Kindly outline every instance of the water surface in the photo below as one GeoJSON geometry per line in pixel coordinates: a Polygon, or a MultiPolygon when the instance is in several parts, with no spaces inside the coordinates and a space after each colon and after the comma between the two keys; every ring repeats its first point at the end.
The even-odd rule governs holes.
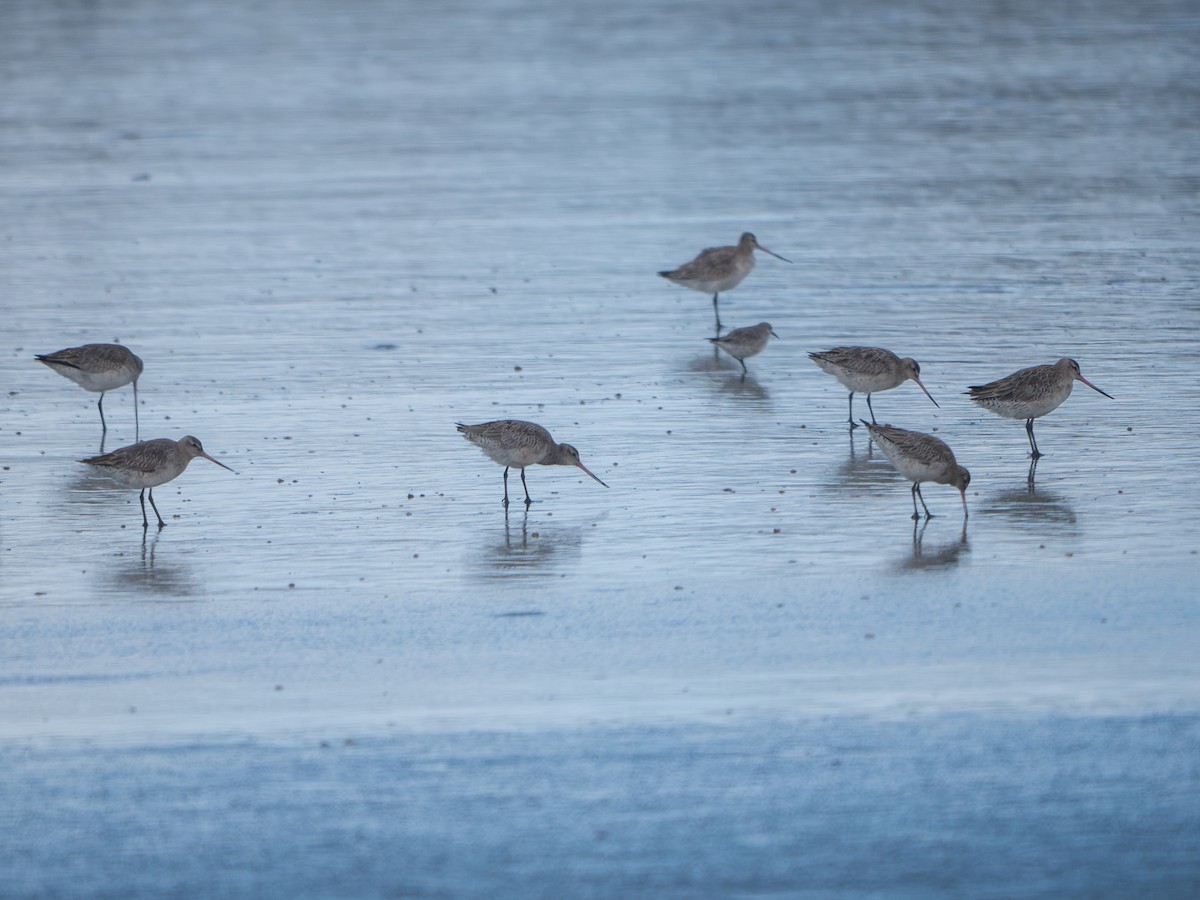
{"type": "MultiPolygon", "coordinates": [[[[1190,895],[1197,886],[1196,647],[1198,359],[1195,10],[1182,3],[1007,6],[609,3],[602,9],[532,0],[427,6],[301,2],[223,8],[197,3],[6,3],[0,37],[5,85],[0,157],[5,286],[0,490],[0,723],[8,803],[3,875],[17,893],[196,893],[219,860],[234,860],[216,885],[224,895],[795,896],[988,896],[1079,895],[1190,895]],[[169,527],[143,535],[137,500],[76,464],[101,444],[95,399],[32,361],[34,352],[118,339],[143,357],[142,437],[197,435],[237,476],[200,461],[155,496],[169,527]],[[936,519],[913,525],[907,484],[846,420],[846,392],[805,354],[842,343],[881,345],[917,359],[939,410],[912,384],[873,398],[880,420],[941,435],[972,473],[967,525],[949,487],[924,491],[936,519]],[[794,264],[767,258],[721,305],[728,326],[770,321],[780,338],[740,373],[710,348],[710,301],[653,275],[748,229],[794,264]],[[532,418],[573,444],[610,490],[567,468],[529,470],[533,507],[501,508],[501,470],[454,433],[455,421],[532,418]],[[1068,355],[1115,401],[1083,388],[1037,426],[1044,459],[1032,470],[1022,425],[971,406],[965,387],[1068,355]],[[24,827],[48,805],[57,810],[41,831],[24,827]],[[69,846],[79,870],[56,865],[69,846]]],[[[109,393],[107,450],[133,441],[130,391],[109,393]]]]}

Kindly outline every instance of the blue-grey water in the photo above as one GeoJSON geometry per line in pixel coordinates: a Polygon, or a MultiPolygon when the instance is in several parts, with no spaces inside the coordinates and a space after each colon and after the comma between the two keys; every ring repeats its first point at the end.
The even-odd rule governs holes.
{"type": "MultiPolygon", "coordinates": [[[[151,2],[3,2],[0,18],[0,896],[459,897],[1193,897],[1200,893],[1200,577],[1198,207],[1200,180],[1200,12],[1193,3],[693,2],[151,2]],[[117,339],[141,355],[141,437],[196,435],[236,476],[201,460],[154,496],[169,526],[143,535],[137,498],[76,463],[101,446],[95,398],[33,361],[33,354],[117,339]],[[872,398],[880,420],[941,435],[973,474],[965,529],[956,491],[928,485],[932,521],[913,525],[908,486],[863,435],[846,432],[846,392],[805,354],[844,343],[882,345],[918,360],[937,409],[911,384],[872,398]],[[710,348],[711,301],[654,276],[749,229],[776,252],[721,301],[727,326],[771,322],[778,335],[744,379],[710,348]],[[460,438],[453,423],[532,418],[575,446],[609,489],[567,468],[531,468],[532,508],[501,509],[501,469],[460,438]],[[972,406],[964,388],[1068,355],[1113,401],[1082,387],[1036,427],[1044,457],[1032,472],[1023,426],[972,406]]],[[[133,442],[132,393],[108,393],[106,450],[133,442]]]]}

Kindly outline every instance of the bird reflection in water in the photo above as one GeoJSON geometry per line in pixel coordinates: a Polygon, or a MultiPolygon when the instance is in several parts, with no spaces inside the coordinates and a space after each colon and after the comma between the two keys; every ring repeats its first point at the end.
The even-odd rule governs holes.
{"type": "Polygon", "coordinates": [[[529,509],[511,514],[505,509],[503,541],[491,544],[484,548],[480,573],[484,578],[539,577],[558,576],[564,562],[579,559],[582,539],[582,528],[574,527],[560,529],[545,521],[531,529],[529,523],[529,509]]]}
{"type": "Polygon", "coordinates": [[[1003,490],[989,496],[986,503],[981,505],[983,514],[999,516],[1023,523],[1058,526],[1066,533],[1074,532],[1077,521],[1074,509],[1063,496],[1037,487],[1036,478],[1039,459],[1032,459],[1024,486],[1003,490]]]}
{"type": "Polygon", "coordinates": [[[712,355],[701,354],[694,357],[687,363],[687,371],[697,373],[732,373],[736,367],[730,364],[728,360],[722,359],[718,348],[714,346],[712,355]]]}
{"type": "Polygon", "coordinates": [[[849,457],[843,462],[839,464],[834,477],[829,485],[830,489],[838,493],[843,493],[847,490],[862,494],[873,494],[885,489],[893,489],[898,479],[896,470],[882,454],[875,455],[873,442],[866,434],[857,438],[854,431],[849,431],[849,457]]]}
{"type": "Polygon", "coordinates": [[[150,533],[143,532],[140,553],[122,555],[118,568],[109,575],[110,589],[118,593],[137,592],[163,597],[192,597],[199,590],[189,569],[183,565],[159,562],[156,557],[157,545],[162,538],[162,531],[150,533]]]}
{"type": "Polygon", "coordinates": [[[759,401],[767,401],[771,398],[768,390],[757,381],[752,373],[739,376],[731,374],[716,385],[719,393],[735,395],[759,401]]]}
{"type": "Polygon", "coordinates": [[[924,538],[930,519],[924,519],[920,522],[914,521],[911,553],[900,561],[900,567],[905,570],[918,570],[947,568],[958,564],[962,555],[970,550],[967,534],[967,519],[964,518],[960,534],[954,540],[935,544],[926,544],[924,538]]]}
{"type": "Polygon", "coordinates": [[[111,515],[112,508],[116,503],[129,501],[128,492],[119,488],[111,478],[104,474],[88,469],[75,475],[66,485],[61,501],[73,518],[81,516],[90,516],[102,517],[111,515]]]}
{"type": "Polygon", "coordinates": [[[691,372],[724,377],[708,379],[710,386],[715,387],[717,393],[733,395],[759,401],[770,401],[770,393],[755,377],[753,373],[748,373],[743,376],[736,364],[720,357],[720,351],[714,347],[714,357],[710,358],[702,354],[691,359],[686,368],[691,372]]]}

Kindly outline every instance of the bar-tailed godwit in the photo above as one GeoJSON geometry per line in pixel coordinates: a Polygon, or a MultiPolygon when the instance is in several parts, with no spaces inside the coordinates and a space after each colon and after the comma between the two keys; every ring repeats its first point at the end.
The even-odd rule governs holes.
{"type": "Polygon", "coordinates": [[[744,359],[758,355],[766,346],[771,336],[777,337],[769,323],[763,322],[753,326],[734,329],[722,337],[707,339],[741,364],[743,379],[747,371],[744,359]]]}
{"type": "Polygon", "coordinates": [[[912,358],[901,358],[892,352],[882,348],[853,346],[849,347],[837,347],[822,352],[810,353],[809,357],[825,372],[832,375],[849,391],[849,422],[851,429],[858,427],[853,416],[853,395],[857,392],[866,394],[868,407],[875,422],[870,393],[892,389],[911,379],[918,385],[935,406],[939,406],[920,380],[920,365],[912,358]]]}
{"type": "Polygon", "coordinates": [[[457,431],[483,451],[491,459],[504,467],[504,507],[509,505],[507,486],[509,468],[520,468],[522,484],[525,489],[525,505],[532,504],[525,478],[525,469],[532,464],[576,466],[604,486],[608,487],[601,479],[584,466],[575,447],[569,444],[556,442],[545,428],[535,423],[519,420],[500,420],[473,425],[457,423],[457,431]]]}
{"type": "Polygon", "coordinates": [[[151,506],[157,515],[159,528],[166,526],[153,500],[152,489],[177,477],[185,470],[192,459],[202,457],[226,469],[233,470],[206,453],[198,439],[189,435],[177,441],[163,438],[136,443],[105,454],[79,461],[92,466],[123,485],[142,489],[139,498],[143,514],[143,528],[149,527],[144,504],[148,489],[151,506]]]}
{"type": "Polygon", "coordinates": [[[143,361],[124,346],[117,344],[96,343],[84,345],[34,357],[40,362],[89,391],[101,393],[98,403],[103,433],[107,430],[102,404],[104,393],[132,383],[134,398],[135,420],[135,440],[140,436],[137,402],[137,381],[143,371],[143,361]]]}
{"type": "Polygon", "coordinates": [[[673,270],[665,270],[657,273],[662,277],[693,290],[712,295],[717,336],[719,336],[722,327],[719,317],[718,303],[719,293],[730,290],[738,285],[755,267],[754,250],[760,250],[786,262],[792,262],[758,243],[754,234],[742,233],[738,245],[705,249],[689,262],[673,270]]]}
{"type": "Polygon", "coordinates": [[[953,452],[945,442],[931,435],[861,420],[868,428],[871,436],[900,473],[913,483],[912,491],[914,511],[913,518],[918,519],[917,502],[919,497],[927,519],[932,516],[920,492],[921,482],[931,482],[951,485],[960,491],[964,512],[964,519],[968,515],[965,494],[970,478],[969,471],[958,464],[953,452]]]}
{"type": "Polygon", "coordinates": [[[1033,426],[1034,419],[1048,414],[1064,402],[1071,394],[1074,382],[1078,380],[1110,399],[1114,398],[1084,378],[1076,361],[1069,358],[1062,358],[1052,365],[1040,365],[1019,370],[1004,378],[979,386],[971,386],[967,393],[973,401],[1003,417],[1026,420],[1026,429],[1033,459],[1042,457],[1036,443],[1033,426]]]}

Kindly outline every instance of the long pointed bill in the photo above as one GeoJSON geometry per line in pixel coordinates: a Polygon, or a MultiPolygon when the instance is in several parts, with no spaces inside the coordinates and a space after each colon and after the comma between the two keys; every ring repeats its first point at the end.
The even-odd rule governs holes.
{"type": "Polygon", "coordinates": [[[214,458],[205,452],[201,452],[199,455],[221,467],[237,474],[237,472],[214,458]]]}
{"type": "Polygon", "coordinates": [[[912,376],[913,379],[936,407],[940,408],[940,406],[928,391],[918,377],[912,376]]]}
{"type": "Polygon", "coordinates": [[[756,248],[774,257],[786,262],[792,263],[792,261],[783,257],[776,253],[761,245],[756,243],[756,248]]]}
{"type": "Polygon", "coordinates": [[[588,469],[581,463],[581,462],[577,463],[577,467],[584,471],[587,474],[605,487],[607,488],[610,487],[597,476],[588,469]]]}
{"type": "Polygon", "coordinates": [[[960,491],[964,512],[964,520],[969,516],[967,505],[966,496],[965,490],[960,491]]]}
{"type": "Polygon", "coordinates": [[[1081,375],[1077,375],[1076,378],[1083,383],[1099,393],[1111,399],[1116,399],[1093,384],[1081,375]]]}

